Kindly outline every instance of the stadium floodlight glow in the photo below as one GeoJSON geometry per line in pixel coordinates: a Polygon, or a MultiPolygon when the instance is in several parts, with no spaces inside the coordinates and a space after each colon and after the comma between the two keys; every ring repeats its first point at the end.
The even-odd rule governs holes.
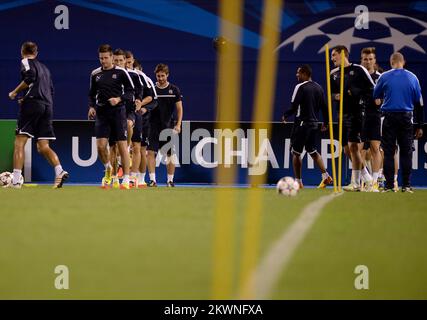
{"type": "Polygon", "coordinates": [[[327,91],[328,109],[329,122],[330,142],[331,154],[332,170],[333,180],[334,192],[337,192],[336,167],[335,169],[335,152],[333,132],[332,106],[331,95],[330,71],[329,54],[329,46],[327,43],[325,46],[326,72],[327,91]]]}

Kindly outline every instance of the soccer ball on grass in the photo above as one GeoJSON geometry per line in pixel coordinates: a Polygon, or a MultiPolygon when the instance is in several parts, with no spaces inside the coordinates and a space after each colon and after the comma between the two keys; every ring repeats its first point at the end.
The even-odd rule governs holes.
{"type": "Polygon", "coordinates": [[[282,177],[278,182],[276,186],[276,191],[277,189],[278,194],[286,196],[296,196],[298,193],[299,189],[299,185],[297,181],[296,181],[291,177],[282,177]]]}
{"type": "MultiPolygon", "coordinates": [[[[4,172],[0,173],[0,186],[2,187],[6,187],[12,184],[13,178],[13,174],[9,172],[5,171],[7,172],[4,172]]],[[[24,182],[24,179],[22,175],[21,175],[19,183],[21,186],[24,182]]]]}

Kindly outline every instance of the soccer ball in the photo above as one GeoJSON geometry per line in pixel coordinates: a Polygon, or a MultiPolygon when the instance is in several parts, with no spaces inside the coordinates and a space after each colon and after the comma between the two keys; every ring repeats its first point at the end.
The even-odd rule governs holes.
{"type": "Polygon", "coordinates": [[[8,172],[4,172],[0,174],[0,186],[7,186],[11,184],[13,179],[13,177],[12,173],[8,172]]]}
{"type": "MultiPolygon", "coordinates": [[[[4,186],[5,187],[11,185],[13,180],[13,174],[7,171],[0,174],[0,186],[4,186]]],[[[19,185],[21,185],[24,183],[24,179],[22,175],[21,176],[19,181],[19,185]]]]}
{"type": "Polygon", "coordinates": [[[286,176],[280,179],[277,184],[276,187],[278,194],[288,196],[296,196],[299,190],[299,185],[297,181],[296,181],[291,177],[286,176]]]}

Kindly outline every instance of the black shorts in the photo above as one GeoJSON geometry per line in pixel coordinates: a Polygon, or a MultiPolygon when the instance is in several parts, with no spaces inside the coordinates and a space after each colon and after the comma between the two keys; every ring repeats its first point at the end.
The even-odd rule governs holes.
{"type": "Polygon", "coordinates": [[[109,139],[111,146],[117,141],[127,141],[127,124],[125,106],[121,106],[119,107],[101,107],[97,108],[97,111],[95,125],[95,134],[97,139],[104,138],[109,139]]]}
{"type": "Polygon", "coordinates": [[[171,142],[172,136],[173,123],[164,124],[156,122],[151,122],[150,125],[148,141],[148,145],[147,149],[158,153],[159,149],[163,151],[163,155],[166,151],[166,155],[170,156],[176,152],[173,147],[167,149],[167,150],[163,150],[165,145],[171,142]],[[163,130],[169,130],[163,132],[164,137],[160,137],[163,130]]]}
{"type": "Polygon", "coordinates": [[[150,123],[148,114],[147,116],[143,115],[142,118],[142,132],[141,145],[142,147],[146,147],[150,144],[149,143],[150,123]]]}
{"type": "Polygon", "coordinates": [[[343,132],[342,145],[345,146],[350,142],[357,143],[361,143],[362,141],[363,116],[360,112],[359,114],[354,113],[356,114],[345,114],[343,117],[343,132]]]}
{"type": "Polygon", "coordinates": [[[126,119],[132,121],[135,126],[136,117],[136,114],[134,110],[132,110],[126,109],[126,119]]]}
{"type": "Polygon", "coordinates": [[[301,155],[305,147],[306,152],[310,154],[317,152],[315,145],[316,139],[316,135],[318,131],[318,126],[317,122],[301,122],[297,121],[294,125],[292,132],[291,138],[291,142],[292,152],[301,155]]]}
{"type": "Polygon", "coordinates": [[[380,113],[373,114],[367,113],[364,120],[362,136],[364,141],[370,141],[374,140],[381,141],[381,117],[380,113]]]}
{"type": "Polygon", "coordinates": [[[140,143],[142,140],[142,115],[139,113],[134,113],[135,115],[135,119],[134,123],[133,134],[130,141],[140,143]]]}
{"type": "Polygon", "coordinates": [[[39,140],[56,140],[52,124],[52,106],[43,103],[43,102],[35,100],[24,100],[19,109],[17,122],[16,135],[27,135],[28,137],[35,138],[39,140]]]}

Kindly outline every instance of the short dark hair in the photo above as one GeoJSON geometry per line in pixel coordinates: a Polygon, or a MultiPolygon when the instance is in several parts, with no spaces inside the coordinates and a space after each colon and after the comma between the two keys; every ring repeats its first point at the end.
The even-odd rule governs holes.
{"type": "Polygon", "coordinates": [[[117,56],[122,55],[125,57],[126,57],[126,54],[124,50],[120,49],[116,49],[116,51],[115,49],[113,55],[117,56]]]}
{"type": "Polygon", "coordinates": [[[103,44],[99,47],[98,52],[101,53],[108,53],[112,54],[113,50],[112,47],[108,44],[103,44]]]}
{"type": "Polygon", "coordinates": [[[128,60],[128,58],[133,58],[134,56],[132,52],[128,50],[126,51],[125,52],[125,56],[128,60]]]}
{"type": "Polygon", "coordinates": [[[155,67],[155,71],[154,72],[156,73],[161,72],[165,72],[163,73],[169,74],[169,69],[168,65],[161,63],[159,64],[155,67]]]}
{"type": "Polygon", "coordinates": [[[36,43],[29,41],[25,42],[24,42],[21,47],[21,52],[25,55],[36,55],[38,52],[38,48],[36,43]]]}
{"type": "Polygon", "coordinates": [[[143,69],[141,63],[136,59],[134,59],[133,67],[136,69],[140,70],[142,71],[143,69]]]}
{"type": "Polygon", "coordinates": [[[313,76],[312,75],[312,69],[309,64],[305,64],[300,66],[297,68],[301,71],[299,72],[302,73],[308,76],[309,77],[313,76]]]}
{"type": "Polygon", "coordinates": [[[338,46],[333,47],[331,52],[334,51],[338,52],[340,55],[342,51],[344,51],[345,57],[348,58],[349,56],[349,52],[346,46],[340,45],[336,45],[338,46]]]}
{"type": "Polygon", "coordinates": [[[372,54],[376,55],[376,48],[374,47],[365,47],[367,48],[363,48],[361,52],[361,54],[372,54]]]}

